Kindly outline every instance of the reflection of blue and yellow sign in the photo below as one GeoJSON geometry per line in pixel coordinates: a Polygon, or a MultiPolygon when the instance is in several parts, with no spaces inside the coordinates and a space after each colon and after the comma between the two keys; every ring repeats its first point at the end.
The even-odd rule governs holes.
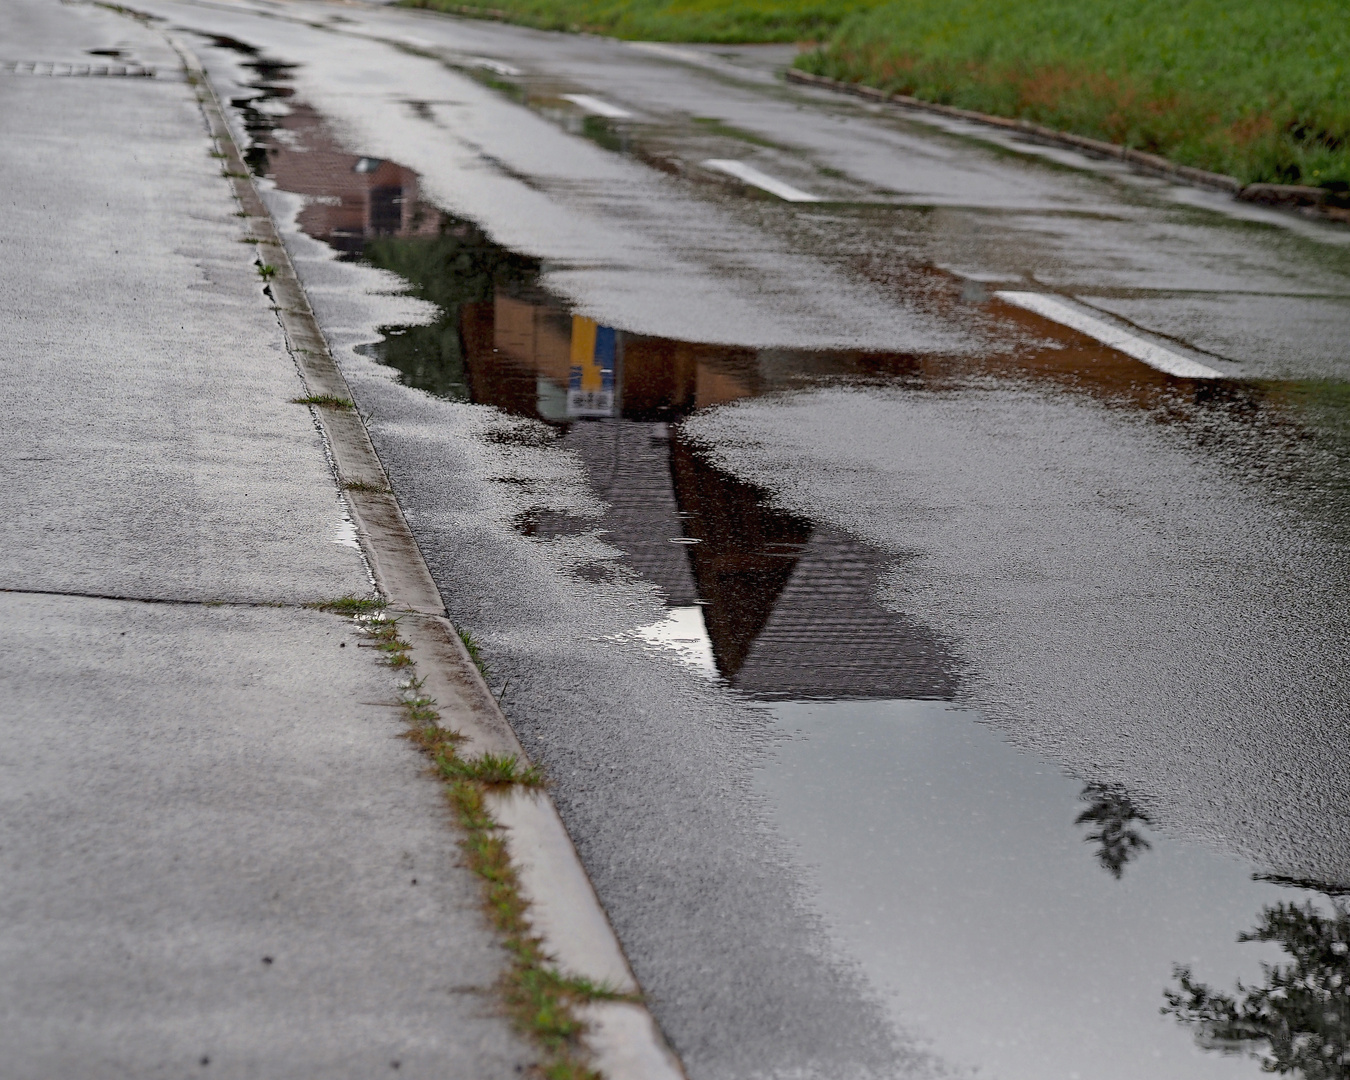
{"type": "Polygon", "coordinates": [[[567,403],[567,415],[571,417],[609,417],[614,415],[616,352],[616,334],[614,328],[601,326],[589,318],[574,316],[572,320],[569,384],[567,403]]]}

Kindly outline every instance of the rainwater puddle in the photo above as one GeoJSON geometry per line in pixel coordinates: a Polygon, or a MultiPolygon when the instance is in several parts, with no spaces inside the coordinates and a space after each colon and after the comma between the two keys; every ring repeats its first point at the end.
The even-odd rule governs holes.
{"type": "Polygon", "coordinates": [[[359,551],[361,548],[355,524],[349,520],[344,520],[335,527],[331,540],[332,543],[351,548],[359,551]]]}
{"type": "MultiPolygon", "coordinates": [[[[771,712],[784,741],[759,779],[777,821],[812,868],[813,888],[840,944],[861,966],[902,1026],[928,1039],[939,1058],[978,1076],[1014,1080],[1199,1080],[1262,1075],[1254,1060],[1198,1048],[1187,1025],[1159,1012],[1176,963],[1192,967],[1196,978],[1230,995],[1238,978],[1251,988],[1266,986],[1260,963],[1286,964],[1291,956],[1276,943],[1237,943],[1238,933],[1277,923],[1269,908],[1313,901],[1320,914],[1306,927],[1280,928],[1284,942],[1306,948],[1305,934],[1322,939],[1303,971],[1321,985],[1346,977],[1346,923],[1325,895],[1254,879],[1248,866],[1203,845],[1173,841],[1154,832],[1123,791],[1086,786],[1036,756],[1017,752],[977,718],[937,701],[777,702],[771,712]]],[[[1324,1029],[1344,1049],[1345,1016],[1338,1010],[1324,1029]]],[[[1307,1028],[1323,1028],[1321,1015],[1301,1021],[1307,1028]]]]}
{"type": "MultiPolygon", "coordinates": [[[[878,604],[878,581],[897,561],[849,535],[774,507],[766,493],[715,468],[679,424],[699,409],[837,383],[941,393],[997,376],[1090,395],[1112,408],[1143,409],[1163,423],[1192,421],[1211,439],[1223,438],[1223,417],[1265,409],[1268,388],[1232,383],[1186,386],[1013,310],[1001,316],[1025,332],[1016,350],[979,359],[733,347],[633,334],[574,313],[540,286],[545,267],[492,243],[474,223],[445,214],[420,198],[417,174],[397,163],[353,153],[336,141],[319,115],[287,93],[285,67],[250,56],[258,96],[234,100],[255,142],[247,158],[254,171],[306,200],[298,225],[346,258],[394,272],[440,312],[429,324],[381,327],[382,339],[362,350],[416,389],[542,421],[543,443],[573,452],[607,511],[599,522],[555,512],[544,502],[519,516],[517,530],[539,544],[596,528],[623,559],[587,564],[576,576],[597,584],[633,575],[657,586],[668,608],[665,618],[625,636],[689,666],[731,692],[760,702],[782,738],[759,779],[773,816],[812,869],[810,888],[841,949],[856,960],[905,1029],[931,1041],[937,1056],[978,1076],[1022,1080],[1199,1080],[1260,1075],[1253,1059],[1221,1052],[1225,1037],[1287,1034],[1279,1063],[1308,1078],[1350,1075],[1350,1063],[1325,1065],[1350,1044],[1350,1020],[1340,986],[1350,928],[1326,895],[1252,878],[1251,868],[1201,844],[1174,841],[1154,830],[1123,789],[1094,787],[1011,747],[975,715],[950,708],[962,665],[926,627],[878,604]],[[1245,979],[1246,997],[1195,996],[1189,1024],[1160,1012],[1176,964],[1189,965],[1220,994],[1245,979]],[[1303,982],[1267,998],[1261,962],[1286,963],[1294,950],[1303,982]],[[1273,942],[1238,944],[1237,934],[1264,926],[1273,942]],[[1306,915],[1279,906],[1312,901],[1306,915]]],[[[932,278],[951,304],[986,305],[988,294],[935,268],[932,278]]]]}

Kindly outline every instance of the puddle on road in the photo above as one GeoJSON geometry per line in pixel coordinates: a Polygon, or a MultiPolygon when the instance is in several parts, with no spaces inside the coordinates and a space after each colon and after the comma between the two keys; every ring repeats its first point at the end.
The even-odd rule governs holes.
{"type": "MultiPolygon", "coordinates": [[[[931,1039],[939,1056],[980,1076],[1022,1080],[1188,1080],[1259,1075],[1252,1057],[1225,1053],[1273,1037],[1277,1065],[1307,1078],[1350,1076],[1349,921],[1327,894],[1254,878],[1249,867],[1208,848],[1156,834],[1123,790],[1084,785],[1043,760],[1015,751],[974,715],[949,708],[960,666],[928,629],[877,604],[877,582],[895,560],[845,534],[774,508],[762,492],[716,469],[680,431],[679,421],[695,411],[753,396],[841,382],[941,390],[989,376],[1045,381],[1168,421],[1263,409],[1267,389],[1228,383],[1187,387],[1019,312],[1000,313],[1026,333],[1009,355],[957,361],[926,356],[733,348],[631,334],[576,315],[539,287],[540,265],[494,245],[473,223],[448,216],[420,199],[416,174],[394,162],[353,154],[333,140],[319,115],[288,95],[284,68],[249,53],[258,96],[235,99],[252,139],[249,166],[305,200],[298,225],[342,254],[397,273],[441,312],[432,324],[385,328],[366,354],[397,370],[403,383],[449,399],[486,404],[549,424],[551,445],[573,451],[609,511],[598,526],[632,572],[661,588],[668,618],[633,635],[762,705],[785,738],[762,774],[761,787],[778,822],[814,868],[816,894],[841,947],[859,963],[906,1029],[931,1039]],[[1174,964],[1189,965],[1215,992],[1194,991],[1185,1023],[1161,1012],[1174,964]],[[1293,981],[1274,985],[1259,962],[1293,965],[1293,981]],[[1238,944],[1237,934],[1255,931],[1268,941],[1238,944]]],[[[597,526],[541,506],[520,516],[518,530],[540,543],[597,526]]],[[[987,307],[988,296],[934,270],[951,303],[987,307]]],[[[587,581],[608,581],[615,567],[598,561],[579,572],[587,581]]],[[[1200,423],[1205,438],[1222,438],[1222,426],[1200,423]]]]}
{"type": "MultiPolygon", "coordinates": [[[[930,1038],[940,1058],[1001,1080],[1189,1080],[1262,1075],[1255,1062],[1199,1049],[1185,1026],[1159,1012],[1174,964],[1191,965],[1196,979],[1230,994],[1238,977],[1252,990],[1234,1008],[1262,1011],[1251,1028],[1275,1033],[1286,1016],[1310,1039],[1304,1060],[1326,1062],[1314,1032],[1323,1031],[1343,1055],[1347,1017],[1338,982],[1350,975],[1344,958],[1350,927],[1327,896],[1253,879],[1249,866],[1199,844],[1179,843],[1153,833],[1122,791],[1085,786],[1035,756],[1011,749],[990,727],[937,701],[776,703],[772,712],[782,732],[800,736],[784,743],[760,782],[787,834],[801,847],[838,939],[885,995],[898,1021],[930,1038]],[[1309,956],[1299,968],[1314,984],[1263,999],[1261,962],[1279,965],[1291,960],[1281,943],[1309,956]],[[1284,926],[1268,909],[1312,901],[1319,915],[1306,926],[1284,926]],[[1279,932],[1272,943],[1237,943],[1237,935],[1264,924],[1279,932]]],[[[1309,1077],[1345,1077],[1349,1059],[1327,1071],[1305,1071],[1309,1077]]]]}

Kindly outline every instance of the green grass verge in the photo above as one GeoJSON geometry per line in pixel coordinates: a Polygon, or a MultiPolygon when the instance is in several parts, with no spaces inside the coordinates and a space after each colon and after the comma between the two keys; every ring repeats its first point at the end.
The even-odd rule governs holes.
{"type": "Polygon", "coordinates": [[[823,47],[800,58],[799,65],[813,72],[964,108],[1021,118],[1153,152],[1188,165],[1236,176],[1242,180],[1350,188],[1350,13],[1342,0],[1286,0],[1278,4],[1223,0],[903,0],[850,17],[823,47]]]}
{"type": "MultiPolygon", "coordinates": [[[[1350,11],[1343,0],[1095,0],[909,0],[841,2],[788,0],[493,0],[479,9],[535,26],[603,32],[629,38],[726,42],[815,40],[820,43],[796,61],[804,70],[944,104],[1028,120],[1156,153],[1180,163],[1235,176],[1242,181],[1308,184],[1350,195],[1350,11]]],[[[411,0],[421,6],[463,10],[450,0],[411,0]]]]}
{"type": "Polygon", "coordinates": [[[460,14],[481,13],[545,29],[595,32],[631,39],[732,43],[817,41],[832,32],[842,20],[861,8],[873,6],[878,0],[754,0],[545,0],[487,0],[473,5],[451,0],[402,0],[403,4],[460,14]]]}

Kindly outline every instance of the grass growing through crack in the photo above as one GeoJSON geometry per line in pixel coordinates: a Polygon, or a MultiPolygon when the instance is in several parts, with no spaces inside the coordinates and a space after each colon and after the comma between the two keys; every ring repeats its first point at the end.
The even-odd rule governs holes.
{"type": "Polygon", "coordinates": [[[359,616],[370,616],[383,611],[387,603],[381,598],[371,598],[348,595],[332,600],[308,605],[315,609],[354,617],[359,616]]]}
{"type": "Polygon", "coordinates": [[[384,654],[384,661],[389,667],[400,668],[410,666],[413,662],[409,653],[410,645],[398,636],[398,619],[371,620],[366,627],[367,632],[374,640],[372,647],[384,654]]]}
{"type": "Polygon", "coordinates": [[[482,656],[480,647],[477,641],[469,631],[458,627],[457,632],[470,658],[484,679],[489,678],[489,669],[482,656]]]}
{"type": "Polygon", "coordinates": [[[533,766],[522,769],[513,755],[463,759],[457,750],[462,737],[437,725],[434,702],[424,697],[405,698],[404,707],[410,726],[406,737],[430,759],[438,775],[445,781],[445,796],[464,834],[460,844],[467,865],[480,879],[485,910],[512,960],[501,984],[504,1001],[517,1027],[530,1035],[547,1056],[540,1071],[549,1080],[600,1080],[600,1074],[586,1064],[581,1039],[587,1026],[576,1014],[575,1006],[597,1000],[627,1000],[630,996],[589,980],[559,973],[531,927],[517,869],[512,865],[506,842],[484,799],[488,790],[514,784],[541,786],[542,778],[533,766]]]}
{"type": "Polygon", "coordinates": [[[346,490],[359,492],[370,493],[388,494],[392,491],[386,486],[367,482],[362,480],[350,480],[342,482],[342,487],[346,490]]]}
{"type": "Polygon", "coordinates": [[[258,263],[257,268],[260,277],[265,281],[269,281],[277,274],[277,268],[270,264],[266,264],[258,263]]]}
{"type": "Polygon", "coordinates": [[[522,766],[516,755],[499,755],[487,753],[471,760],[451,759],[438,764],[445,778],[472,780],[491,787],[516,784],[529,787],[542,787],[544,783],[542,774],[536,765],[522,766]]]}
{"type": "Polygon", "coordinates": [[[308,405],[339,410],[350,410],[354,408],[354,403],[349,399],[327,394],[310,395],[291,399],[292,404],[308,405]]]}
{"type": "MultiPolygon", "coordinates": [[[[503,834],[486,801],[487,792],[513,786],[542,787],[544,780],[537,767],[523,764],[516,755],[485,754],[469,759],[459,753],[463,735],[440,726],[435,700],[422,694],[423,679],[409,678],[401,703],[408,726],[406,738],[428,758],[436,775],[443,783],[446,800],[462,833],[460,844],[466,866],[479,878],[485,913],[510,958],[500,986],[503,1001],[515,1025],[535,1042],[542,1055],[539,1072],[547,1080],[604,1080],[588,1063],[582,1039],[587,1025],[576,1013],[577,1006],[599,1000],[634,1000],[631,996],[606,985],[560,972],[530,925],[528,907],[503,834]]],[[[385,617],[382,602],[348,596],[316,607],[353,615],[393,667],[411,666],[410,646],[399,637],[399,620],[385,617]]]]}

